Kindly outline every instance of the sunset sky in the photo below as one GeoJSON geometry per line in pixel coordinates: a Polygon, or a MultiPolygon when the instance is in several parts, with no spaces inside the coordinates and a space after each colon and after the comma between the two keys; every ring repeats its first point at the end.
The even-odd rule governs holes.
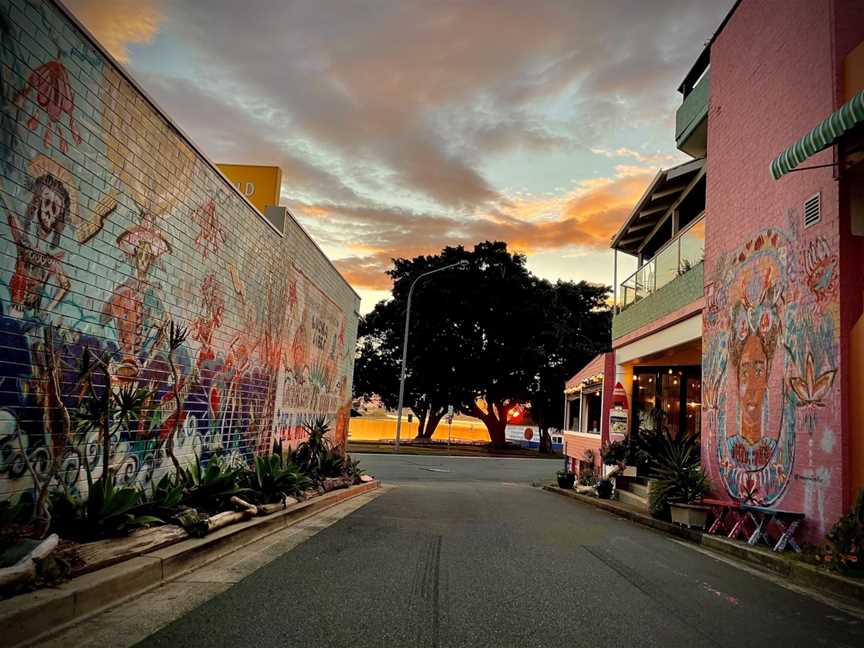
{"type": "Polygon", "coordinates": [[[281,0],[66,0],[69,7],[213,161],[276,165],[283,168],[282,199],[362,296],[362,313],[388,294],[390,258],[435,252],[446,246],[499,238],[528,255],[529,268],[543,277],[612,283],[612,259],[608,241],[658,168],[686,159],[674,148],[674,112],[681,99],[675,88],[730,7],[733,0],[563,0],[559,1],[315,0],[292,2],[281,0]]]}

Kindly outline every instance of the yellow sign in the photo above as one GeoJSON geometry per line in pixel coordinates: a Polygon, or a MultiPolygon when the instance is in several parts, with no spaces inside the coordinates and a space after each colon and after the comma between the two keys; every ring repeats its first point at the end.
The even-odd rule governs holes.
{"type": "Polygon", "coordinates": [[[279,206],[281,183],[281,168],[274,166],[217,164],[218,168],[257,209],[263,214],[267,206],[279,206]]]}

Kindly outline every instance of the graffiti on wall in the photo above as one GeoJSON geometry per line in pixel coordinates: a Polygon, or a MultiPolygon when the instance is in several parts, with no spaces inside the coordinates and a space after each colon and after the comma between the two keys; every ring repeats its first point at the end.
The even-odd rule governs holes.
{"type": "Polygon", "coordinates": [[[796,482],[805,483],[803,505],[820,521],[824,519],[824,490],[832,476],[825,458],[834,447],[834,409],[830,407],[837,396],[833,381],[837,370],[839,323],[837,295],[837,257],[821,237],[804,241],[791,227],[788,232],[773,228],[761,232],[741,247],[718,261],[712,282],[706,288],[705,331],[703,342],[703,405],[706,415],[710,464],[728,494],[735,499],[746,499],[765,506],[778,506],[796,482]]]}
{"type": "Polygon", "coordinates": [[[288,260],[282,242],[267,227],[253,228],[248,206],[172,129],[121,74],[103,59],[50,3],[28,2],[28,19],[43,30],[41,44],[10,20],[10,2],[0,0],[0,214],[0,417],[0,499],[33,498],[35,484],[51,482],[86,497],[86,470],[100,477],[102,447],[95,433],[58,434],[54,413],[61,405],[74,412],[85,396],[78,371],[85,348],[105,360],[114,384],[144,389],[148,395],[141,416],[113,430],[110,462],[123,482],[144,485],[170,467],[165,448],[170,437],[181,465],[218,456],[227,462],[248,462],[255,453],[269,452],[276,438],[297,443],[304,435],[302,424],[312,414],[331,418],[336,442],[344,439],[349,409],[353,340],[346,337],[347,316],[355,307],[335,302],[304,273],[301,262],[288,260]],[[171,321],[188,328],[188,339],[173,357],[179,375],[174,381],[169,362],[168,331],[171,321]]]}

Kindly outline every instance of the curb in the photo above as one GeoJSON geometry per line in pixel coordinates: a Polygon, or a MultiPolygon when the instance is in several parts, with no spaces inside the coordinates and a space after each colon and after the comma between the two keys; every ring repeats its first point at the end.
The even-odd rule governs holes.
{"type": "Polygon", "coordinates": [[[805,563],[788,560],[768,550],[752,547],[740,542],[675,525],[617,505],[613,502],[586,496],[546,484],[536,484],[544,490],[573,499],[662,532],[681,538],[717,553],[721,553],[735,558],[763,571],[781,575],[793,584],[830,594],[860,606],[864,603],[864,582],[827,572],[805,563]]]}
{"type": "Polygon", "coordinates": [[[271,515],[251,519],[218,530],[202,538],[191,538],[74,578],[54,588],[45,588],[0,601],[0,635],[4,646],[27,645],[108,608],[130,599],[226,555],[264,537],[280,531],[346,500],[379,488],[381,482],[376,480],[325,494],[299,503],[271,515]]]}

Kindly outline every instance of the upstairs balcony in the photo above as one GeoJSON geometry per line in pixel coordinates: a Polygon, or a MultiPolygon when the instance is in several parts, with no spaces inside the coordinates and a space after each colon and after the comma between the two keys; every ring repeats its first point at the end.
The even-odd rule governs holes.
{"type": "Polygon", "coordinates": [[[668,284],[699,266],[704,260],[705,221],[703,212],[689,225],[670,241],[652,258],[643,264],[640,268],[621,283],[618,290],[617,312],[621,312],[641,300],[655,293],[668,284]]]}
{"type": "Polygon", "coordinates": [[[676,114],[676,128],[675,133],[676,145],[678,149],[694,158],[705,157],[707,149],[707,125],[709,90],[709,54],[710,50],[706,47],[678,89],[684,99],[676,114]]]}
{"type": "Polygon", "coordinates": [[[703,293],[703,268],[705,229],[705,160],[697,159],[659,172],[613,240],[611,246],[615,252],[615,279],[613,328],[612,335],[614,340],[651,324],[701,298],[703,293]],[[629,265],[631,270],[619,272],[629,265]]]}

